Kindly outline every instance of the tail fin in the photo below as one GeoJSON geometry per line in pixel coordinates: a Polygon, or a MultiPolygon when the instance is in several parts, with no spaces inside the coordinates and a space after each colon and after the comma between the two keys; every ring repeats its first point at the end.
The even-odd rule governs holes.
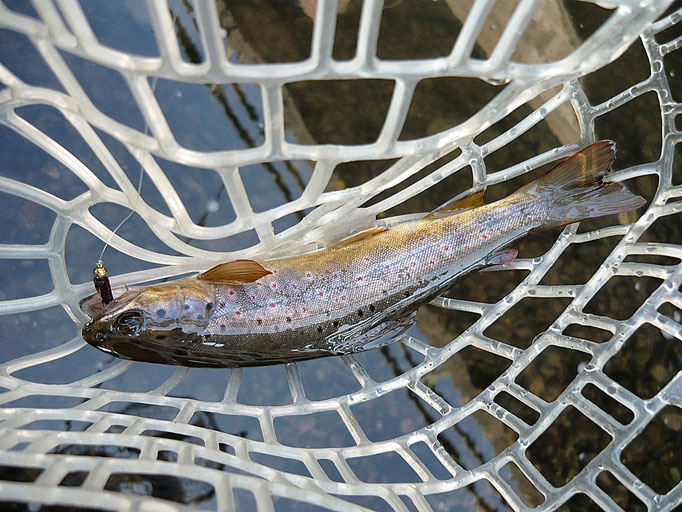
{"type": "Polygon", "coordinates": [[[615,157],[616,148],[614,141],[602,140],[585,148],[558,164],[545,174],[518,190],[517,194],[531,195],[535,200],[548,201],[548,215],[546,221],[546,227],[550,228],[563,226],[577,221],[630,211],[645,204],[645,199],[632,193],[621,184],[603,180],[609,173],[615,157]]]}

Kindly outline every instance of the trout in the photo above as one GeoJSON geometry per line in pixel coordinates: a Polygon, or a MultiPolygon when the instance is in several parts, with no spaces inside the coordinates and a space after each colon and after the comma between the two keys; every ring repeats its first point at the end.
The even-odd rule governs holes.
{"type": "Polygon", "coordinates": [[[96,294],[81,302],[83,310],[93,318],[81,329],[84,340],[103,351],[125,359],[187,366],[238,367],[288,362],[367,350],[390,343],[412,325],[417,309],[475,270],[512,261],[518,253],[510,246],[530,233],[559,228],[578,221],[629,211],[644,205],[645,200],[607,178],[615,155],[615,143],[601,140],[576,153],[504,199],[485,205],[482,201],[483,190],[449,203],[420,219],[388,228],[379,227],[364,231],[327,248],[301,255],[261,261],[237,260],[220,264],[198,275],[149,286],[114,290],[114,300],[105,306],[96,294]]]}

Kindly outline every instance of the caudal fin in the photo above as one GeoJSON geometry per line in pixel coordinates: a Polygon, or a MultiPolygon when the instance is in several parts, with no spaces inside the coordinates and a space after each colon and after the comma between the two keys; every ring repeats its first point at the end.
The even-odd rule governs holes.
{"type": "Polygon", "coordinates": [[[582,220],[630,211],[645,204],[645,199],[632,193],[621,184],[603,180],[609,173],[615,157],[616,147],[614,141],[602,140],[585,148],[558,164],[545,174],[518,190],[518,194],[532,195],[534,200],[546,202],[548,211],[546,227],[558,227],[582,220]]]}

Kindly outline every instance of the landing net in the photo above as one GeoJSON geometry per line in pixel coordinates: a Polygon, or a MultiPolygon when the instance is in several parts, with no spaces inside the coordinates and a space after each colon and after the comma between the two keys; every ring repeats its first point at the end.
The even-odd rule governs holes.
{"type": "Polygon", "coordinates": [[[679,84],[682,10],[669,9],[669,1],[606,1],[592,27],[576,26],[559,2],[429,2],[458,20],[449,50],[440,55],[386,56],[385,31],[402,3],[301,2],[299,24],[287,33],[309,41],[302,59],[276,60],[277,41],[263,33],[270,60],[241,29],[248,16],[219,2],[131,2],[111,13],[103,2],[0,2],[0,119],[5,154],[0,163],[3,221],[0,363],[0,499],[9,502],[133,510],[177,510],[196,507],[230,510],[469,510],[474,508],[555,510],[558,506],[669,510],[682,502],[680,455],[682,391],[682,247],[674,236],[682,210],[679,84]],[[192,370],[119,361],[94,351],[78,334],[86,318],[77,304],[92,291],[91,270],[112,229],[131,208],[136,213],[113,239],[104,259],[117,286],[167,278],[241,256],[256,259],[311,250],[375,224],[403,221],[420,192],[444,186],[443,199],[483,185],[506,194],[549,164],[604,136],[604,120],[617,118],[621,127],[605,135],[634,134],[640,143],[618,147],[621,166],[615,176],[649,200],[646,209],[602,222],[568,226],[506,267],[472,277],[461,291],[435,300],[420,327],[383,352],[252,370],[192,370]],[[427,85],[450,79],[481,84],[467,90],[491,90],[489,98],[472,93],[469,111],[445,125],[433,125],[420,111],[427,85]],[[342,124],[364,93],[385,107],[374,137],[364,139],[342,124]],[[605,66],[639,47],[646,75],[631,84],[605,66]],[[359,13],[351,51],[338,52],[343,17],[354,7],[359,13]],[[207,131],[202,121],[215,107],[236,114],[207,131]],[[468,381],[469,367],[494,362],[484,383],[468,381]],[[306,99],[306,89],[327,87],[332,101],[319,105],[306,99]],[[266,198],[273,179],[291,193],[277,203],[266,198]],[[554,134],[552,141],[523,146],[525,138],[540,132],[554,134]],[[608,96],[588,93],[594,80],[611,83],[608,96]],[[371,168],[357,179],[341,172],[348,164],[371,168]],[[539,333],[523,326],[529,316],[547,324],[539,333]],[[377,376],[370,369],[379,358],[392,372],[377,376]],[[314,134],[310,117],[328,118],[314,134]],[[205,98],[191,109],[184,107],[186,97],[205,98]],[[136,191],[140,167],[145,172],[141,197],[136,191]],[[599,263],[592,269],[586,263],[596,252],[599,263]],[[115,37],[127,26],[130,39],[115,37]],[[648,115],[654,122],[637,131],[648,115]]]}

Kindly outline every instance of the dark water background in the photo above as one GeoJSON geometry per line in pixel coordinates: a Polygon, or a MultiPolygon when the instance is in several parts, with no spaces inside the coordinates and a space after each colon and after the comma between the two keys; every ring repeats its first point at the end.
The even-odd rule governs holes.
{"type": "MultiPolygon", "coordinates": [[[[180,145],[202,151],[247,148],[263,144],[263,113],[257,85],[202,85],[159,80],[154,91],[180,145]]],[[[383,80],[289,83],[285,88],[287,140],[308,143],[363,144],[377,139],[394,84],[383,80]]],[[[235,63],[304,61],[309,55],[313,24],[310,15],[294,2],[251,2],[242,0],[220,3],[221,20],[235,63]]],[[[379,58],[428,58],[448,54],[462,24],[442,1],[387,2],[377,46],[379,58]]],[[[443,78],[421,81],[400,139],[405,140],[431,135],[467,119],[504,88],[473,79],[443,78]]],[[[565,484],[610,441],[606,434],[574,409],[568,409],[529,450],[528,457],[554,486],[565,484]]],[[[652,327],[643,327],[605,367],[605,373],[644,399],[660,390],[682,367],[680,346],[652,327]]],[[[657,160],[661,145],[659,105],[651,92],[596,120],[597,138],[611,138],[619,144],[617,169],[657,160]]],[[[88,189],[71,171],[9,129],[0,126],[0,174],[31,184],[69,200],[88,189]]],[[[464,405],[489,385],[511,364],[508,360],[469,346],[422,380],[453,406],[464,405]]],[[[34,312],[0,317],[1,362],[60,345],[79,331],[60,306],[34,312]]],[[[440,415],[405,388],[351,408],[371,441],[390,439],[431,424],[440,415]]],[[[158,55],[143,3],[127,1],[124,6],[88,1],[81,3],[100,42],[139,55],[158,55]]],[[[157,159],[196,223],[215,227],[236,219],[220,178],[212,172],[157,159]]],[[[439,436],[442,445],[465,469],[472,469],[494,457],[517,439],[513,431],[486,413],[476,413],[439,436]]],[[[655,463],[670,452],[680,431],[677,411],[668,411],[653,420],[658,432],[645,431],[624,453],[626,465],[657,492],[667,492],[679,479],[679,471],[655,463]],[[649,437],[663,435],[663,441],[652,446],[649,437]]],[[[260,212],[299,197],[312,174],[311,161],[285,161],[240,168],[253,211],[260,212]]],[[[144,121],[119,74],[61,51],[95,105],[115,119],[144,132],[144,121]]],[[[569,301],[556,299],[524,299],[484,333],[522,349],[553,322],[569,301]]],[[[519,378],[517,382],[547,401],[555,400],[587,360],[586,354],[555,348],[546,350],[519,378]]],[[[649,76],[649,63],[639,40],[612,65],[580,80],[592,104],[600,103],[649,76]]],[[[45,208],[1,192],[5,222],[0,225],[1,243],[37,244],[46,242],[55,216],[45,208]]],[[[16,112],[69,150],[111,187],[114,182],[83,140],[56,109],[32,105],[16,112]]],[[[18,377],[45,383],[70,383],[118,361],[87,346],[66,358],[17,372],[18,377]]],[[[541,284],[585,283],[617,242],[617,238],[570,246],[541,284]]],[[[358,390],[360,386],[340,359],[332,358],[297,364],[309,399],[320,400],[358,390]]],[[[658,284],[649,278],[612,278],[586,310],[626,320],[658,284]]],[[[46,260],[0,260],[0,300],[32,296],[51,291],[49,268],[46,260]]],[[[25,37],[0,30],[0,61],[29,84],[62,89],[25,37]]],[[[278,437],[295,446],[348,446],[354,443],[337,417],[317,415],[310,426],[284,420],[275,423],[278,437]]],[[[283,366],[245,369],[237,401],[254,405],[280,405],[292,402],[283,366]]],[[[178,481],[175,487],[133,476],[108,482],[107,488],[153,495],[210,508],[216,504],[210,491],[197,482],[178,481]]],[[[500,170],[570,140],[560,140],[546,122],[486,159],[489,170],[500,170]]],[[[474,322],[478,316],[423,307],[414,335],[442,347],[474,322]]],[[[473,275],[450,291],[448,296],[492,303],[503,297],[525,277],[525,271],[473,275]]],[[[74,283],[88,282],[103,243],[74,224],[64,247],[69,278],[74,283]]],[[[385,381],[413,367],[422,357],[400,344],[356,355],[374,380],[385,381]]],[[[508,509],[493,487],[481,482],[460,491],[428,499],[435,510],[508,509]]],[[[381,215],[427,212],[470,186],[472,177],[465,170],[381,215]]],[[[192,369],[170,395],[210,401],[221,400],[230,370],[192,369]]],[[[101,387],[143,392],[159,386],[175,368],[141,363],[101,387]]],[[[171,2],[184,60],[200,63],[204,52],[189,2],[171,2]]],[[[369,458],[350,461],[359,478],[371,482],[416,481],[412,470],[393,461],[369,458]]],[[[340,61],[354,56],[361,1],[350,1],[339,14],[333,56],[340,61]]],[[[349,162],[336,167],[328,190],[359,185],[389,167],[392,161],[349,162]]],[[[256,420],[201,412],[190,423],[262,441],[256,420]]],[[[566,2],[571,28],[579,40],[588,37],[610,13],[590,4],[566,2]]],[[[120,236],[153,250],[173,255],[135,215],[120,229],[120,236]]],[[[211,250],[237,250],[257,243],[255,231],[217,241],[191,241],[192,245],[211,250]]],[[[104,260],[113,275],[155,266],[109,249],[104,260]]],[[[140,167],[119,142],[97,131],[134,184],[140,167]]],[[[623,423],[632,421],[632,413],[589,385],[583,393],[623,423]]],[[[605,472],[598,483],[625,508],[641,509],[639,501],[605,472]]],[[[531,507],[543,499],[511,464],[503,475],[531,507]]],[[[479,144],[496,137],[532,112],[533,106],[523,106],[476,138],[479,144]]],[[[667,220],[649,229],[643,240],[680,243],[680,223],[667,220]]],[[[116,403],[106,409],[132,415],[170,419],[174,412],[147,405],[116,403]]],[[[550,232],[519,244],[520,257],[540,256],[553,244],[559,234],[550,232]]],[[[112,228],[125,216],[126,209],[104,203],[91,208],[92,214],[112,228]]],[[[531,425],[539,415],[503,392],[495,400],[531,425]]],[[[70,407],[79,400],[32,397],[8,405],[32,407],[70,407]]],[[[658,185],[654,176],[629,180],[628,187],[650,200],[658,185]]],[[[161,193],[145,178],[141,195],[152,206],[169,215],[161,193]]],[[[507,196],[529,177],[491,187],[486,200],[507,196]]],[[[570,334],[601,342],[609,340],[606,332],[574,326],[570,334]]],[[[428,463],[428,447],[413,446],[438,478],[449,476],[435,459],[428,463]]],[[[276,221],[275,233],[294,225],[306,211],[276,221]]],[[[365,498],[357,503],[380,510],[388,508],[379,498],[365,498]]],[[[679,50],[665,60],[666,69],[681,70],[679,50]]],[[[567,509],[590,509],[589,500],[574,497],[567,509]]],[[[581,232],[617,222],[610,219],[582,224],[581,232]]],[[[671,78],[678,101],[682,94],[681,72],[671,78]]],[[[483,42],[474,48],[474,57],[488,56],[483,42]]],[[[31,10],[24,2],[9,2],[11,9],[31,10]]],[[[306,474],[292,462],[285,470],[306,474]]],[[[239,509],[251,509],[246,496],[239,509]]]]}

